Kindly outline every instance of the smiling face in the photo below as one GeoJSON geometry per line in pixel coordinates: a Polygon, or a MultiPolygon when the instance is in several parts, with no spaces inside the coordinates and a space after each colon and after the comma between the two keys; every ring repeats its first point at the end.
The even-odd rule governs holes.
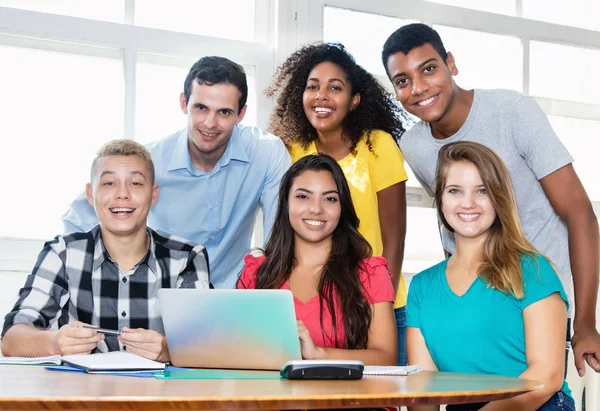
{"type": "Polygon", "coordinates": [[[347,114],[359,104],[360,100],[360,94],[351,95],[352,88],[346,74],[341,67],[331,62],[324,62],[315,66],[309,74],[303,96],[303,105],[305,114],[310,123],[319,133],[336,132],[341,133],[342,129],[341,124],[347,114]]]}
{"type": "Polygon", "coordinates": [[[103,235],[108,234],[119,236],[129,236],[138,234],[140,230],[145,231],[146,227],[146,220],[151,206],[155,204],[158,198],[158,186],[152,184],[148,168],[144,160],[137,156],[131,155],[129,156],[110,156],[100,159],[96,165],[92,182],[86,186],[86,194],[88,201],[94,208],[99,219],[103,235]]]}
{"type": "Polygon", "coordinates": [[[487,238],[490,229],[496,218],[496,213],[487,190],[482,181],[479,171],[473,163],[461,161],[453,163],[447,168],[442,197],[442,212],[447,222],[454,230],[457,237],[470,238],[487,238]]]}
{"type": "Polygon", "coordinates": [[[433,123],[441,121],[449,111],[454,100],[455,85],[452,77],[458,74],[453,55],[449,53],[445,63],[442,58],[429,43],[422,46],[414,48],[406,55],[400,52],[389,56],[387,63],[387,72],[393,84],[396,98],[408,112],[427,122],[433,123]]]}
{"type": "Polygon", "coordinates": [[[302,242],[313,243],[330,242],[332,234],[337,226],[340,219],[341,207],[337,186],[330,172],[326,171],[317,171],[307,170],[295,177],[289,191],[288,206],[290,223],[295,233],[296,243],[302,242]]]}
{"type": "Polygon", "coordinates": [[[189,150],[193,163],[215,163],[223,155],[233,131],[234,126],[243,120],[246,109],[246,105],[240,110],[238,106],[241,93],[234,85],[228,84],[199,84],[195,81],[192,86],[191,94],[187,102],[183,93],[180,97],[181,110],[187,115],[188,123],[189,150]]]}

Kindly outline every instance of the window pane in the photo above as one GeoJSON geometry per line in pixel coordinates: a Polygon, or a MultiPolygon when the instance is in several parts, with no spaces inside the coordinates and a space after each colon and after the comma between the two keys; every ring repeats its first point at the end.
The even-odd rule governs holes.
{"type": "Polygon", "coordinates": [[[0,0],[0,6],[57,14],[90,19],[120,23],[124,22],[125,0],[54,0],[50,1],[46,0],[0,0]]]}
{"type": "MultiPolygon", "coordinates": [[[[441,261],[444,257],[437,221],[437,216],[435,208],[411,207],[407,207],[407,231],[405,245],[405,260],[403,264],[403,273],[415,274],[441,261]]],[[[412,276],[406,275],[407,281],[412,276]]]]}
{"type": "Polygon", "coordinates": [[[564,0],[523,0],[523,17],[554,23],[595,30],[600,30],[600,2],[597,0],[570,0],[567,6],[564,0]]]}
{"type": "Polygon", "coordinates": [[[98,148],[106,141],[123,135],[124,92],[122,60],[103,58],[5,46],[0,46],[0,58],[3,74],[0,78],[0,112],[5,114],[0,122],[2,145],[0,152],[0,166],[1,184],[6,195],[0,205],[0,236],[10,236],[48,239],[62,232],[61,216],[75,197],[81,192],[88,181],[91,162],[98,148]]]}
{"type": "Polygon", "coordinates": [[[416,22],[374,14],[358,12],[328,6],[324,7],[324,22],[323,39],[327,42],[341,42],[355,58],[358,63],[370,72],[375,74],[386,75],[381,59],[381,52],[384,44],[388,37],[401,26],[416,22]]]}
{"type": "Polygon", "coordinates": [[[600,51],[557,44],[533,41],[530,45],[530,95],[570,101],[575,101],[593,104],[598,104],[598,92],[600,88],[600,51]],[[566,64],[557,64],[558,59],[566,64]],[[568,67],[567,72],[564,70],[568,67]]]}
{"type": "Polygon", "coordinates": [[[466,89],[479,88],[507,89],[522,91],[522,73],[523,69],[522,44],[520,38],[441,26],[434,26],[443,40],[445,48],[454,55],[459,73],[456,77],[456,81],[459,86],[466,89]],[[491,43],[495,47],[490,47],[491,43]]]}
{"type": "MultiPolygon", "coordinates": [[[[189,70],[196,60],[159,56],[161,64],[146,62],[154,59],[153,55],[139,53],[136,78],[136,117],[135,128],[136,140],[145,143],[153,141],[169,135],[186,126],[186,117],[180,109],[179,97],[183,89],[184,82],[189,70]],[[172,65],[167,65],[170,58],[172,65]]],[[[249,125],[256,125],[257,119],[256,86],[253,66],[244,66],[247,76],[249,90],[247,103],[248,108],[242,124],[249,125]]]]}
{"type": "Polygon", "coordinates": [[[144,0],[135,2],[135,25],[189,33],[250,41],[255,40],[255,0],[230,0],[225,3],[214,1],[182,0],[144,0]]]}
{"type": "Polygon", "coordinates": [[[570,152],[574,159],[573,165],[589,196],[592,201],[600,201],[600,183],[597,166],[598,159],[597,154],[600,150],[600,121],[588,120],[564,117],[552,116],[548,117],[555,131],[570,152]]]}
{"type": "Polygon", "coordinates": [[[427,0],[436,3],[466,8],[483,11],[508,15],[515,15],[516,9],[516,0],[427,0]]]}

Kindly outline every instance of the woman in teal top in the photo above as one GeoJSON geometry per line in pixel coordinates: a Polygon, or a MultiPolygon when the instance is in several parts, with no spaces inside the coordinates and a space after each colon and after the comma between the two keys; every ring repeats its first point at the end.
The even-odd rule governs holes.
{"type": "Polygon", "coordinates": [[[521,377],[544,382],[544,388],[513,398],[485,403],[447,406],[447,410],[574,410],[574,402],[564,378],[566,332],[568,299],[550,262],[536,251],[525,237],[521,227],[508,171],[498,156],[483,145],[471,142],[458,142],[446,145],[440,150],[437,167],[435,200],[440,220],[456,237],[456,253],[449,258],[414,277],[410,285],[407,306],[407,345],[409,362],[430,370],[521,377]]]}

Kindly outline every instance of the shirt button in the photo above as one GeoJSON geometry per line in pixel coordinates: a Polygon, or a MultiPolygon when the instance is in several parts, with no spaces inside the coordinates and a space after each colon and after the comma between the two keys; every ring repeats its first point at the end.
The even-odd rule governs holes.
{"type": "Polygon", "coordinates": [[[122,317],[125,317],[126,316],[126,312],[124,311],[121,313],[122,317]]]}
{"type": "Polygon", "coordinates": [[[216,208],[216,206],[211,206],[210,208],[211,210],[215,210],[216,208]]]}
{"type": "Polygon", "coordinates": [[[127,279],[125,276],[122,280],[123,283],[127,283],[127,279]]]}

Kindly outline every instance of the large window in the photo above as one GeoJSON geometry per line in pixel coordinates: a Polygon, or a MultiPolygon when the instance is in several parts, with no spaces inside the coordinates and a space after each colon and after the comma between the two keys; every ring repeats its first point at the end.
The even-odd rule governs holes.
{"type": "Polygon", "coordinates": [[[135,2],[135,14],[134,21],[136,25],[174,31],[241,40],[251,41],[255,39],[255,0],[229,0],[225,3],[214,1],[182,0],[143,0],[135,2]]]}
{"type": "MultiPolygon", "coordinates": [[[[273,103],[262,94],[271,81],[274,68],[300,46],[320,40],[342,42],[361,64],[391,90],[381,60],[381,48],[388,35],[403,24],[421,21],[437,28],[460,68],[456,81],[465,88],[508,88],[534,96],[548,115],[555,130],[575,158],[574,165],[595,205],[600,210],[600,184],[595,176],[595,155],[600,137],[600,102],[596,97],[600,88],[600,2],[593,0],[573,0],[566,8],[564,0],[438,0],[374,1],[352,0],[233,0],[226,3],[191,0],[0,0],[0,58],[3,74],[0,78],[0,168],[1,182],[11,196],[4,195],[0,220],[0,250],[16,250],[25,238],[47,239],[61,232],[60,217],[74,197],[84,188],[92,155],[104,141],[118,137],[130,137],[144,143],[160,138],[186,126],[179,105],[179,94],[190,65],[203,55],[223,55],[243,65],[248,75],[249,89],[248,111],[244,123],[266,127],[273,103]]],[[[405,269],[411,273],[442,257],[435,212],[409,169],[409,203],[405,269]]],[[[0,254],[0,271],[4,268],[5,254],[0,254]]]]}
{"type": "Polygon", "coordinates": [[[383,76],[386,75],[381,59],[381,50],[385,41],[390,34],[400,26],[416,22],[409,20],[394,18],[368,13],[363,13],[332,7],[324,7],[324,16],[323,40],[329,42],[341,42],[354,57],[358,63],[371,73],[383,76]]]}
{"type": "Polygon", "coordinates": [[[530,47],[531,54],[530,73],[530,93],[535,96],[547,98],[592,104],[600,104],[598,96],[600,89],[600,49],[596,50],[537,41],[532,41],[530,47]],[[557,60],[564,63],[557,65],[557,60]]]}
{"type": "MultiPolygon", "coordinates": [[[[6,194],[0,208],[0,248],[7,239],[49,239],[62,232],[61,216],[88,181],[91,162],[98,148],[109,139],[128,137],[144,143],[166,136],[186,126],[186,119],[179,108],[179,96],[191,64],[204,55],[221,55],[244,65],[249,85],[248,108],[243,124],[265,126],[269,107],[258,107],[259,91],[266,87],[273,69],[273,50],[265,33],[273,30],[272,13],[265,0],[236,0],[223,7],[222,3],[186,0],[163,1],[105,0],[59,0],[50,2],[38,0],[0,0],[0,60],[3,66],[0,81],[0,142],[0,173],[6,194]],[[263,74],[257,77],[258,66],[263,74]]],[[[0,255],[0,270],[7,266],[0,255]]]]}
{"type": "Polygon", "coordinates": [[[522,91],[523,87],[523,78],[522,45],[519,38],[512,36],[501,35],[439,25],[434,25],[444,42],[446,49],[454,55],[459,73],[455,79],[460,86],[467,89],[478,88],[501,88],[522,91]]]}
{"type": "MultiPolygon", "coordinates": [[[[2,147],[0,151],[0,174],[2,178],[3,200],[0,204],[0,236],[50,238],[61,232],[60,217],[66,210],[71,200],[82,191],[88,179],[90,165],[96,149],[107,139],[122,137],[124,120],[122,59],[119,51],[83,49],[77,54],[6,45],[0,47],[0,59],[3,63],[0,79],[0,111],[3,115],[0,124],[2,147]],[[93,56],[94,52],[115,55],[111,58],[93,56]]],[[[46,44],[56,48],[56,44],[46,44]]]]}
{"type": "Polygon", "coordinates": [[[0,0],[0,7],[8,7],[20,9],[77,17],[119,23],[125,22],[125,4],[126,0],[54,0],[50,1],[46,0],[0,0]]]}

